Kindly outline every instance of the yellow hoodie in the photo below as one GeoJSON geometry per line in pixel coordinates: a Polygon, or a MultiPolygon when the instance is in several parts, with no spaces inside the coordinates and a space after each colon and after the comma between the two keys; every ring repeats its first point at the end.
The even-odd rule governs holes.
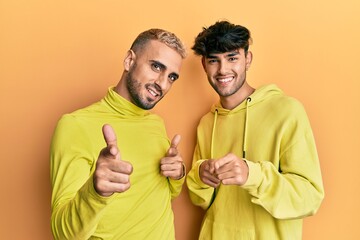
{"type": "Polygon", "coordinates": [[[160,175],[160,160],[166,153],[170,145],[162,119],[155,115],[134,105],[123,98],[111,89],[109,89],[107,96],[99,102],[88,107],[63,116],[56,127],[51,147],[52,212],[51,221],[53,234],[55,239],[124,239],[128,240],[151,239],[160,239],[164,240],[175,239],[173,213],[171,207],[171,199],[179,195],[185,178],[178,180],[169,179],[160,175]],[[133,166],[133,172],[130,177],[131,188],[123,193],[116,193],[109,197],[101,197],[94,189],[92,176],[100,150],[106,146],[101,130],[104,123],[110,124],[115,130],[122,159],[130,162],[133,166]]]}
{"type": "Polygon", "coordinates": [[[193,165],[187,177],[187,183],[191,199],[193,203],[207,210],[203,221],[199,239],[209,240],[250,239],[266,240],[273,239],[301,239],[302,233],[302,218],[314,214],[318,209],[322,201],[324,194],[320,167],[312,131],[306,114],[302,105],[296,100],[286,96],[274,85],[268,85],[256,90],[252,95],[233,110],[224,109],[218,104],[214,105],[209,113],[202,118],[197,129],[197,144],[194,152],[193,165]],[[240,157],[244,157],[249,167],[249,174],[247,182],[243,186],[227,185],[221,185],[215,189],[203,183],[199,176],[199,166],[205,159],[217,159],[231,152],[240,157]]]}

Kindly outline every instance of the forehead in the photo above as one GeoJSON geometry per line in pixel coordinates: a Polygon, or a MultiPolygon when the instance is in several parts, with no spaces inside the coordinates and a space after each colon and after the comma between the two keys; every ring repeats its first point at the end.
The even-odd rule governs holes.
{"type": "Polygon", "coordinates": [[[141,52],[139,58],[145,61],[156,61],[161,62],[164,66],[165,64],[166,68],[173,72],[179,73],[181,67],[182,61],[183,60],[180,54],[175,50],[171,48],[165,44],[159,41],[155,40],[150,40],[141,52]]]}

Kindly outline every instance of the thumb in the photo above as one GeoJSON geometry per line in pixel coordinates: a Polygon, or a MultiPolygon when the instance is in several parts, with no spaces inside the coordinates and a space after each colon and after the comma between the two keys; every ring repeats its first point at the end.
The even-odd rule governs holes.
{"type": "Polygon", "coordinates": [[[102,128],[103,135],[109,151],[113,156],[117,155],[119,152],[117,146],[117,140],[115,132],[112,127],[108,124],[104,124],[102,128]]]}
{"type": "Polygon", "coordinates": [[[170,147],[168,151],[168,155],[173,155],[173,156],[177,154],[178,153],[177,148],[180,142],[181,138],[181,136],[177,134],[173,137],[173,138],[171,142],[171,143],[170,147]]]}

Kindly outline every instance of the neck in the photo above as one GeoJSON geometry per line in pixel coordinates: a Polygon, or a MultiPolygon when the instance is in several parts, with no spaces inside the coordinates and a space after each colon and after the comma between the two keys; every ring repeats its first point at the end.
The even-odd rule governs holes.
{"type": "Polygon", "coordinates": [[[130,100],[128,91],[126,86],[126,82],[125,75],[124,72],[120,80],[117,85],[116,85],[114,89],[119,95],[128,100],[130,100]]]}
{"type": "Polygon", "coordinates": [[[230,96],[224,97],[220,97],[220,101],[223,108],[224,107],[226,109],[232,110],[240,104],[256,90],[252,87],[246,82],[243,85],[237,92],[230,96]]]}

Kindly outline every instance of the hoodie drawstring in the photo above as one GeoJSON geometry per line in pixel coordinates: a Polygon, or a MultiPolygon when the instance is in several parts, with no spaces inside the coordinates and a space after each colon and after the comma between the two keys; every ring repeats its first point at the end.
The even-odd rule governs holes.
{"type": "Polygon", "coordinates": [[[213,151],[214,141],[214,137],[216,125],[218,114],[218,109],[215,109],[215,113],[213,126],[212,131],[211,141],[210,152],[210,158],[213,159],[213,151]]]}
{"type": "Polygon", "coordinates": [[[247,139],[247,133],[248,117],[248,110],[249,104],[251,101],[252,100],[251,97],[248,97],[246,100],[246,111],[244,124],[244,128],[243,143],[243,158],[246,158],[247,142],[246,143],[247,139]]]}
{"type": "MultiPolygon", "coordinates": [[[[247,144],[247,130],[249,114],[248,107],[249,109],[249,104],[251,101],[252,100],[249,96],[246,100],[246,110],[244,122],[244,126],[243,143],[243,158],[246,158],[247,144]]],[[[211,139],[210,152],[210,158],[213,159],[214,157],[213,151],[214,147],[215,132],[217,121],[218,113],[218,109],[215,109],[213,126],[212,131],[211,139]]]]}

